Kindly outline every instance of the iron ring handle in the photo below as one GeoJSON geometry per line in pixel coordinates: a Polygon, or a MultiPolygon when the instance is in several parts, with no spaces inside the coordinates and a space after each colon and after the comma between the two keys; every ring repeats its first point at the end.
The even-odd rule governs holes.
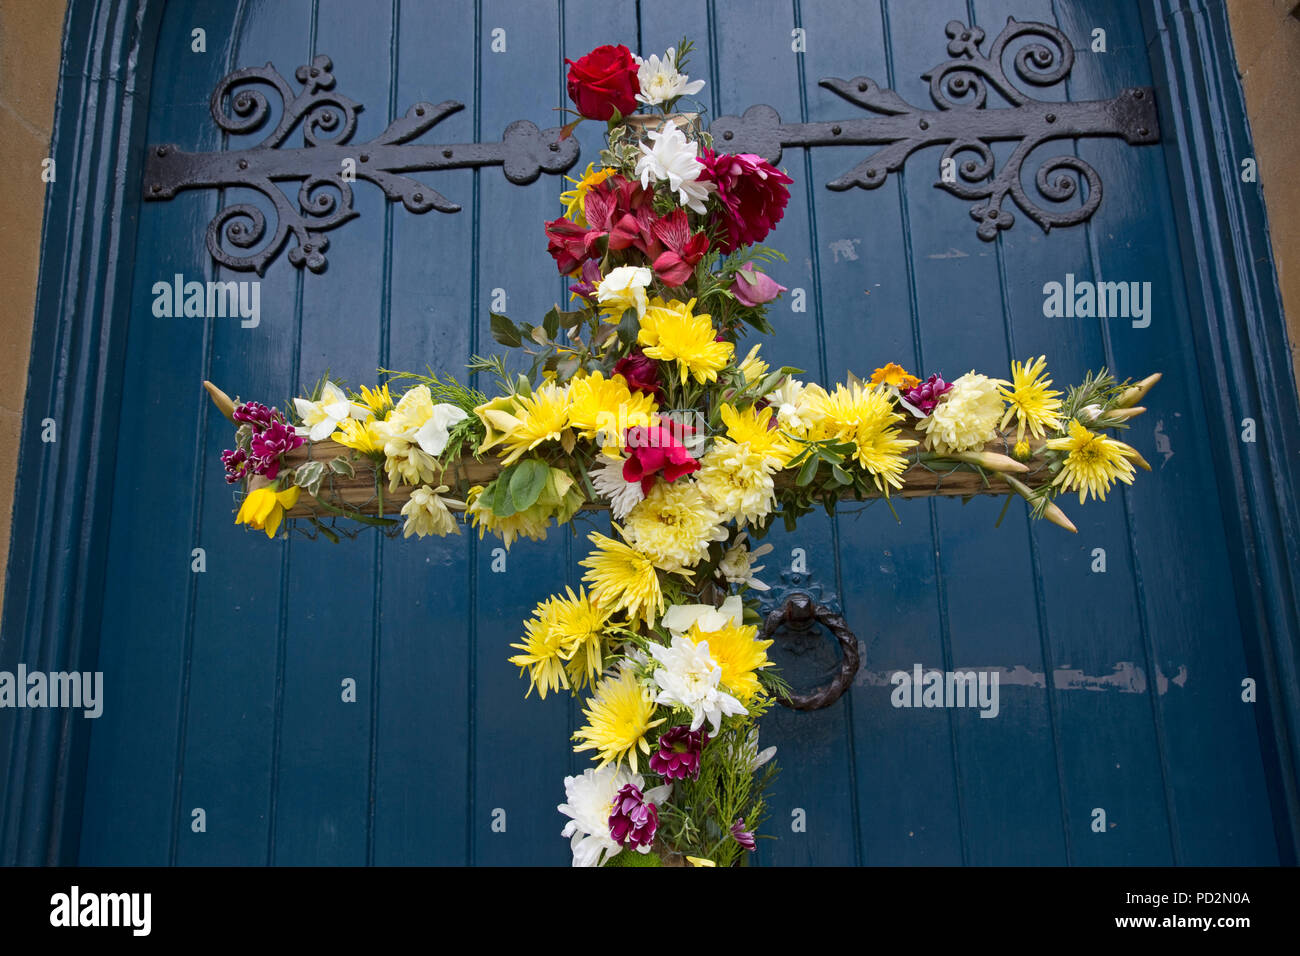
{"type": "Polygon", "coordinates": [[[842,616],[834,613],[824,604],[814,604],[810,596],[801,592],[796,592],[788,597],[783,606],[769,613],[763,626],[761,638],[770,640],[783,625],[792,624],[805,627],[815,621],[825,626],[838,640],[842,653],[842,661],[838,673],[831,683],[807,694],[791,694],[777,699],[781,704],[794,710],[811,711],[828,707],[842,696],[851,684],[860,666],[858,642],[842,616]]]}

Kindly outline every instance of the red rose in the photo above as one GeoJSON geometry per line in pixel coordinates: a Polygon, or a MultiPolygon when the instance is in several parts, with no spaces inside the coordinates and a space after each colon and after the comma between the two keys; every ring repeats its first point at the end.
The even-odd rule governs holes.
{"type": "Polygon", "coordinates": [[[565,60],[570,66],[567,77],[567,92],[580,114],[589,119],[609,121],[617,110],[622,117],[633,113],[637,106],[636,96],[639,91],[638,68],[629,49],[622,45],[614,46],[606,45],[597,48],[577,61],[565,60]]]}
{"type": "Polygon", "coordinates": [[[659,366],[657,361],[645,355],[641,350],[637,349],[627,356],[618,360],[614,366],[613,373],[624,377],[629,389],[653,394],[657,399],[662,399],[663,391],[660,381],[659,366]]]}
{"type": "Polygon", "coordinates": [[[630,456],[624,463],[623,476],[627,482],[641,481],[643,493],[648,494],[653,484],[655,476],[661,473],[664,479],[669,482],[699,469],[700,465],[677,439],[670,428],[661,426],[628,428],[625,434],[625,444],[630,456]]]}

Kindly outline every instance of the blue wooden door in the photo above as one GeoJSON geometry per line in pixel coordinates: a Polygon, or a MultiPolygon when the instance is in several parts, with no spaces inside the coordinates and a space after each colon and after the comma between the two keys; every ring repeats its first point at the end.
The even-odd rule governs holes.
{"type": "MultiPolygon", "coordinates": [[[[810,581],[838,599],[866,654],[853,690],[827,711],[774,713],[763,728],[783,767],[760,860],[769,863],[1272,863],[1279,859],[1255,716],[1240,694],[1248,668],[1219,509],[1197,373],[1163,151],[1100,140],[1075,147],[1104,178],[1107,198],[1090,224],[1045,235],[1024,219],[992,244],[978,240],[963,203],[933,188],[938,150],[920,154],[884,189],[833,193],[823,185],[861,159],[862,149],[787,150],[782,163],[796,180],[788,213],[770,240],[790,257],[771,271],[807,304],[778,309],[767,353],[825,383],[896,360],[917,373],[1003,372],[1011,359],[1047,354],[1058,384],[1105,364],[1123,375],[1166,374],[1130,437],[1156,471],[1106,504],[1074,510],[1079,535],[1030,523],[1017,502],[996,530],[999,500],[899,502],[900,525],[885,507],[804,519],[795,533],[772,532],[771,579],[804,556],[810,581]],[[892,707],[888,673],[915,665],[1001,669],[1000,713],[892,707]],[[1156,310],[1147,329],[1116,320],[1044,318],[1043,285],[1067,276],[1151,282],[1156,310]]],[[[245,195],[192,192],[141,209],[99,658],[111,696],[91,735],[80,843],[81,863],[273,864],[566,863],[561,778],[585,765],[567,745],[578,711],[560,701],[527,700],[507,651],[535,602],[578,578],[586,542],[563,531],[512,547],[504,574],[492,571],[492,539],[389,540],[371,531],[341,542],[267,539],[236,528],[219,460],[231,432],[197,387],[205,377],[240,397],[274,402],[321,377],[373,383],[377,367],[459,371],[472,354],[493,350],[486,319],[494,295],[515,318],[539,315],[566,295],[541,236],[564,184],[550,176],[522,188],[489,169],[438,173],[429,182],[465,211],[411,216],[364,183],[354,189],[358,219],[332,235],[327,272],[307,275],[281,257],[261,280],[261,322],[153,317],[156,281],[250,278],[215,268],[202,239],[210,218],[245,195]],[[193,549],[204,548],[206,571],[192,572],[193,549]]],[[[365,105],[354,141],[369,140],[417,100],[459,99],[468,107],[437,126],[438,142],[492,141],[516,118],[551,126],[564,97],[563,60],[606,42],[659,53],[685,34],[698,42],[693,67],[713,116],[768,102],[789,121],[837,120],[846,104],[817,87],[820,77],[870,75],[917,105],[929,102],[923,71],[943,59],[947,21],[976,22],[993,36],[1009,16],[1059,25],[1081,50],[1067,86],[1042,95],[1094,100],[1152,81],[1136,4],[1074,0],[749,0],[745,3],[468,0],[359,5],[352,0],[195,0],[166,6],[154,66],[147,141],[210,150],[251,145],[254,138],[219,134],[205,108],[210,92],[230,69],[273,62],[284,74],[326,53],[341,92],[365,105]],[[1095,28],[1111,38],[1105,56],[1086,51],[1095,28]],[[207,53],[192,52],[194,28],[206,30],[207,53]]],[[[836,661],[829,638],[779,656],[796,686],[824,680],[836,661]]],[[[600,149],[596,123],[579,128],[584,164],[600,149]]]]}

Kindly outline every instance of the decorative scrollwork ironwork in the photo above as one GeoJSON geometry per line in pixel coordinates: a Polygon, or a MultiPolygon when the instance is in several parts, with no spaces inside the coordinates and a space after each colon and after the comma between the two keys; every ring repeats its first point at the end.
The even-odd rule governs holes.
{"type": "Polygon", "coordinates": [[[460,211],[460,205],[406,173],[501,165],[509,182],[526,185],[544,172],[555,175],[571,168],[579,156],[575,139],[561,139],[559,128],[543,130],[523,119],[508,126],[499,142],[441,145],[410,142],[464,106],[457,102],[417,103],[369,143],[351,144],[362,105],[336,92],[331,59],[318,55],[311,64],[299,67],[294,75],[303,88],[297,94],[272,64],[234,71],[217,84],[209,106],[214,122],[227,133],[243,137],[271,126],[272,102],[259,86],[271,87],[283,106],[277,124],[252,148],[190,154],[169,143],[150,148],[145,167],[145,199],[168,200],[184,188],[247,187],[261,193],[273,206],[275,221],[269,239],[266,213],[250,202],[223,207],[208,224],[206,242],[213,259],[232,269],[262,273],[293,236],[288,260],[317,273],[326,269],[327,232],[356,217],[350,173],[381,188],[386,196],[413,213],[460,211]],[[294,129],[302,129],[303,148],[282,147],[294,129]],[[295,202],[276,183],[300,180],[295,202]]]}
{"type": "MultiPolygon", "coordinates": [[[[752,105],[742,116],[720,116],[709,129],[720,151],[757,154],[777,164],[785,147],[879,146],[875,152],[827,184],[832,190],[877,189],[920,148],[944,145],[937,187],[969,201],[980,239],[991,240],[1014,223],[1012,203],[1046,231],[1087,221],[1102,202],[1102,182],[1095,168],[1074,154],[1042,159],[1033,177],[1033,197],[1022,180],[1022,168],[1034,149],[1053,140],[1119,136],[1134,146],[1160,140],[1153,90],[1133,87],[1107,101],[1053,102],[1037,99],[1031,91],[1061,83],[1074,67],[1074,51],[1065,34],[1052,25],[1011,19],[983,54],[984,30],[955,20],[946,25],[949,59],[923,75],[936,109],[920,109],[867,77],[822,79],[821,85],[872,115],[839,121],[786,124],[772,106],[752,105]],[[1017,144],[999,170],[991,144],[1008,140],[1017,144]],[[1005,108],[988,107],[991,91],[1011,105],[1005,108]],[[1012,75],[1003,67],[1009,55],[1012,75]]],[[[249,148],[190,154],[171,144],[151,146],[145,165],[144,198],[162,201],[190,188],[248,187],[268,198],[276,217],[269,238],[266,213],[250,202],[221,208],[207,228],[207,244],[213,258],[231,269],[262,272],[293,236],[290,262],[318,273],[326,267],[327,232],[356,217],[350,176],[371,182],[412,213],[457,212],[461,207],[408,173],[500,165],[510,183],[523,184],[570,169],[578,159],[578,142],[524,120],[509,124],[500,141],[453,145],[412,142],[463,105],[419,102],[368,143],[351,144],[362,105],[336,92],[331,60],[321,55],[294,73],[302,89],[297,93],[272,64],[235,71],[218,83],[209,106],[215,124],[229,135],[248,136],[271,126],[262,141],[249,148]],[[263,87],[277,94],[283,110],[272,128],[273,107],[263,87]],[[301,127],[304,147],[288,149],[282,144],[301,127]],[[276,184],[288,181],[300,182],[295,202],[276,184]]]]}
{"type": "Polygon", "coordinates": [[[1150,88],[1129,88],[1111,100],[1060,102],[1039,100],[1021,86],[1044,88],[1063,82],[1074,65],[1074,50],[1065,34],[1052,25],[1008,19],[1007,25],[983,54],[984,30],[955,20],[946,25],[949,59],[925,74],[936,110],[920,109],[866,77],[822,79],[819,84],[875,116],[841,121],[785,124],[771,106],[752,106],[741,116],[720,116],[710,128],[718,148],[731,152],[753,152],[776,164],[785,147],[868,145],[881,148],[827,185],[834,190],[879,188],[917,149],[944,144],[937,187],[974,202],[970,211],[980,238],[989,242],[1015,222],[1007,198],[1045,231],[1090,219],[1102,201],[1102,182],[1094,167],[1074,154],[1043,159],[1033,178],[1037,196],[1032,198],[1021,180],[1023,163],[1036,148],[1052,140],[1119,136],[1134,146],[1159,142],[1154,94],[1150,88]],[[1017,146],[999,170],[990,143],[1017,140],[1017,146]],[[1026,39],[1012,54],[1014,80],[1002,66],[1013,43],[1026,39]],[[1012,105],[1004,109],[987,106],[991,89],[1012,105]]]}

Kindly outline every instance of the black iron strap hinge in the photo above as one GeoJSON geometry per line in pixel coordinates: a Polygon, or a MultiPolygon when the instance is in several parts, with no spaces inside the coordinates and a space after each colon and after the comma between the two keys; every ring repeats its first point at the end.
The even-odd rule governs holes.
{"type": "MultiPolygon", "coordinates": [[[[1160,140],[1153,90],[1131,87],[1110,100],[1051,102],[1030,97],[1002,68],[1009,56],[1017,79],[1031,88],[1063,83],[1074,65],[1074,51],[1066,35],[1052,25],[1011,19],[983,54],[984,30],[955,21],[947,23],[949,59],[925,74],[935,109],[919,109],[868,78],[821,80],[821,85],[872,115],[837,121],[783,124],[775,108],[762,105],[715,120],[709,129],[719,151],[757,154],[776,164],[786,147],[875,146],[880,148],[828,184],[830,189],[877,188],[918,149],[944,145],[937,187],[975,203],[969,210],[981,239],[991,240],[1014,223],[1012,203],[1045,230],[1090,219],[1102,201],[1102,182],[1094,167],[1073,153],[1042,158],[1033,176],[1035,198],[1022,180],[1023,166],[1035,149],[1051,141],[1115,136],[1137,146],[1160,140]],[[991,143],[1016,143],[999,169],[991,143]],[[991,90],[1011,105],[988,108],[991,90]]],[[[297,94],[272,64],[231,72],[214,90],[209,107],[215,123],[228,134],[247,135],[267,127],[274,111],[258,84],[273,87],[283,105],[277,124],[255,147],[192,154],[169,144],[150,147],[145,166],[144,197],[163,201],[188,188],[248,187],[264,195],[277,218],[269,237],[264,211],[250,202],[223,207],[208,225],[206,241],[213,259],[232,269],[262,273],[292,237],[289,261],[319,273],[326,267],[327,232],[355,217],[351,183],[366,179],[413,213],[458,211],[461,207],[408,173],[500,165],[510,183],[523,184],[568,170],[578,161],[578,142],[522,119],[509,125],[497,142],[444,145],[412,142],[463,105],[456,102],[417,103],[369,143],[350,143],[362,105],[336,93],[330,58],[321,55],[295,73],[302,88],[297,94]],[[300,126],[305,146],[287,149],[281,144],[300,126]],[[282,181],[299,183],[295,202],[277,185],[282,181]]]]}

